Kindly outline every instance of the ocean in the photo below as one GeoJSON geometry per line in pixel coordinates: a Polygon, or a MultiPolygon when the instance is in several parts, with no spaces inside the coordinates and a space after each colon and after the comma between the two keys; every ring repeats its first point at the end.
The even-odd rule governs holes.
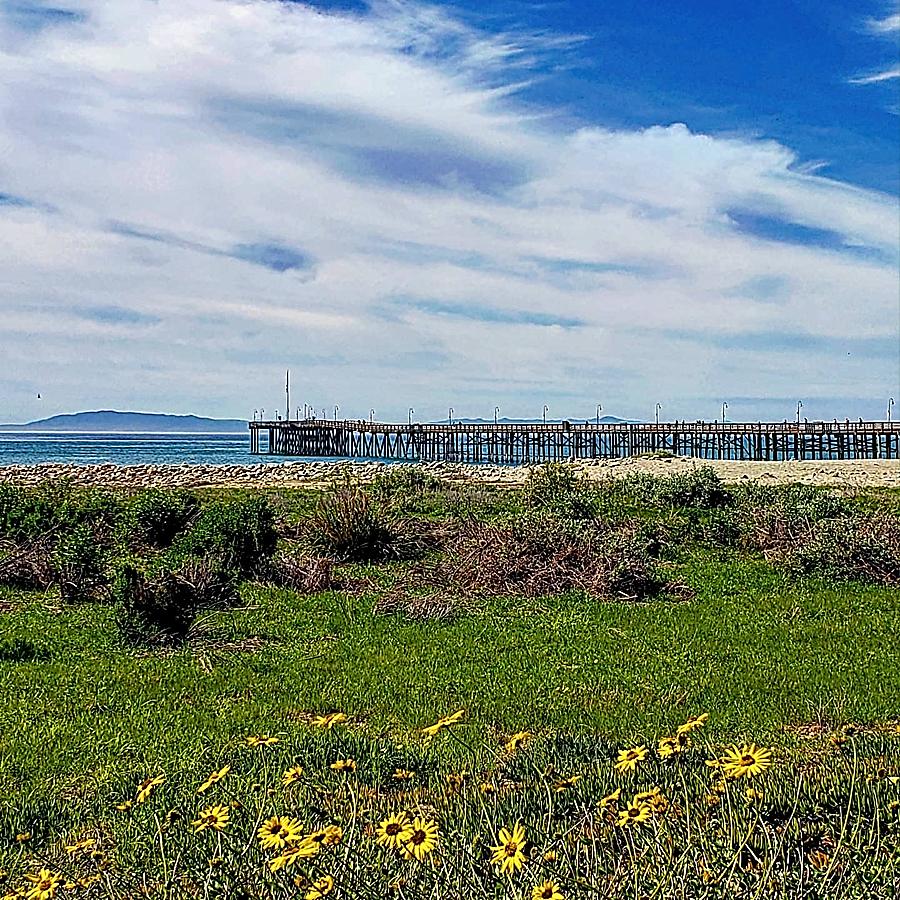
{"type": "Polygon", "coordinates": [[[273,456],[254,456],[249,453],[249,434],[200,434],[74,433],[0,432],[0,466],[19,464],[26,465],[50,462],[76,464],[159,464],[178,463],[242,465],[276,461],[282,458],[273,456]]]}

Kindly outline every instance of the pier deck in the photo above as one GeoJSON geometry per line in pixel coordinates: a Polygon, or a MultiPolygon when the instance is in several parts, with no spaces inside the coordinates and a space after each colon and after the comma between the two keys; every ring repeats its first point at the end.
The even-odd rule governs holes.
{"type": "Polygon", "coordinates": [[[309,420],[297,421],[254,421],[249,423],[251,453],[282,456],[386,459],[478,463],[515,464],[560,461],[576,458],[616,458],[658,452],[707,459],[771,461],[804,460],[900,459],[900,422],[873,421],[752,423],[678,422],[644,424],[567,422],[540,424],[485,423],[435,424],[392,424],[351,420],[309,420]]]}

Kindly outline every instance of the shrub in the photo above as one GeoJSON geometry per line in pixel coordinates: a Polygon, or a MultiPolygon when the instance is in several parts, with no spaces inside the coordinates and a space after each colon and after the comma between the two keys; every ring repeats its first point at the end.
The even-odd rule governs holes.
{"type": "Polygon", "coordinates": [[[570,466],[558,463],[550,463],[530,469],[524,487],[525,504],[531,509],[549,511],[566,518],[585,519],[593,518],[597,512],[597,501],[596,490],[589,480],[570,466]]]}
{"type": "Polygon", "coordinates": [[[77,524],[59,534],[52,553],[52,564],[53,580],[59,585],[62,602],[82,602],[96,600],[108,583],[105,573],[107,552],[100,545],[91,527],[86,524],[77,524]]]}
{"type": "Polygon", "coordinates": [[[232,500],[216,500],[203,507],[192,526],[174,546],[183,554],[214,557],[220,565],[244,575],[251,573],[275,550],[277,539],[273,512],[267,500],[259,495],[232,500]]]}
{"type": "Polygon", "coordinates": [[[259,574],[260,580],[280,587],[284,587],[305,594],[313,594],[337,588],[340,584],[334,573],[334,562],[330,559],[306,554],[294,551],[279,553],[266,563],[259,574]]]}
{"type": "Polygon", "coordinates": [[[398,501],[405,502],[439,491],[444,487],[444,482],[422,470],[420,467],[402,465],[393,467],[381,474],[377,475],[371,484],[371,489],[374,496],[380,500],[388,502],[398,501]]]}
{"type": "Polygon", "coordinates": [[[54,581],[54,570],[51,550],[45,542],[36,542],[29,545],[19,545],[11,543],[0,550],[0,584],[27,590],[46,590],[54,581]]]}
{"type": "Polygon", "coordinates": [[[857,579],[890,586],[900,586],[900,519],[885,515],[872,517],[856,515],[852,517],[826,518],[813,525],[803,541],[791,547],[783,554],[782,561],[791,569],[801,574],[813,574],[835,579],[857,579]]]}
{"type": "Polygon", "coordinates": [[[458,589],[496,596],[518,596],[531,598],[579,591],[595,598],[642,599],[657,595],[664,584],[656,575],[653,541],[646,530],[637,526],[605,530],[594,527],[580,527],[553,517],[537,516],[499,524],[473,523],[450,543],[443,561],[442,580],[458,589]]]}
{"type": "Polygon", "coordinates": [[[320,499],[308,525],[308,541],[314,549],[340,561],[375,562],[414,556],[422,549],[421,541],[417,540],[402,520],[362,489],[347,483],[337,487],[320,499]]]}
{"type": "Polygon", "coordinates": [[[128,643],[146,645],[178,645],[187,638],[201,610],[221,607],[233,601],[237,594],[233,579],[227,571],[207,560],[189,558],[177,564],[167,561],[150,575],[131,563],[124,564],[117,573],[113,583],[112,594],[118,605],[117,622],[120,632],[128,643]]]}
{"type": "Polygon", "coordinates": [[[185,491],[150,489],[139,492],[130,502],[126,518],[127,536],[128,543],[157,548],[165,548],[170,546],[178,535],[194,520],[199,509],[199,502],[195,496],[185,491]]]}
{"type": "Polygon", "coordinates": [[[675,507],[692,507],[710,509],[728,506],[732,501],[732,497],[715,471],[711,466],[699,466],[690,471],[663,476],[655,476],[645,473],[635,473],[623,480],[623,490],[638,501],[651,505],[675,507]]]}
{"type": "Polygon", "coordinates": [[[854,515],[854,507],[845,499],[829,491],[805,485],[771,486],[748,484],[735,491],[735,517],[745,546],[765,552],[784,550],[805,539],[816,525],[827,520],[848,517],[854,515]]]}

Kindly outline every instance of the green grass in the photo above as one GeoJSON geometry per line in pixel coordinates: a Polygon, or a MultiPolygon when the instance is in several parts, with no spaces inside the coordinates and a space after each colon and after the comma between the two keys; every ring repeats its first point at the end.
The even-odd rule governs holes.
{"type": "Polygon", "coordinates": [[[3,700],[0,721],[0,792],[19,784],[41,791],[52,780],[117,781],[125,759],[137,770],[191,757],[237,733],[291,731],[298,712],[340,708],[380,732],[404,733],[428,723],[451,708],[465,707],[472,728],[550,730],[600,733],[620,741],[663,732],[690,713],[709,711],[712,735],[785,741],[784,726],[824,721],[830,724],[877,721],[896,716],[900,684],[895,651],[900,642],[900,602],[896,591],[851,583],[834,586],[814,579],[790,582],[762,561],[698,553],[679,565],[678,575],[698,591],[694,601],[638,604],[591,602],[575,597],[485,602],[477,611],[443,623],[372,614],[372,597],[334,594],[304,597],[285,591],[245,586],[246,609],[212,614],[203,622],[208,635],[179,650],[162,653],[123,650],[109,608],[93,604],[60,610],[44,598],[4,592],[16,610],[0,615],[0,647],[21,641],[39,650],[37,660],[0,660],[3,700]],[[259,637],[263,645],[244,653],[219,647],[259,637]]]}
{"type": "MultiPolygon", "coordinates": [[[[197,635],[179,649],[134,649],[122,643],[113,606],[101,603],[62,604],[55,588],[43,594],[0,587],[0,873],[68,864],[58,841],[85,834],[100,835],[123,879],[90,896],[129,897],[139,874],[165,868],[162,818],[172,809],[185,818],[197,814],[196,785],[225,762],[234,766],[232,798],[245,842],[225,840],[226,888],[208,870],[212,845],[191,843],[184,828],[172,837],[194,880],[190,890],[167,873],[154,897],[289,897],[290,890],[241,873],[265,869],[251,836],[262,817],[281,812],[279,772],[296,760],[315,773],[289,808],[312,821],[342,823],[354,847],[369,847],[366,828],[393,808],[425,809],[438,818],[455,855],[443,875],[409,870],[410,898],[462,896],[471,884],[477,897],[530,897],[490,878],[490,865],[470,847],[473,831],[483,838],[521,816],[548,846],[559,847],[567,897],[592,896],[606,883],[610,897],[640,896],[648,884],[660,897],[782,896],[739,866],[753,834],[766,876],[786,891],[795,867],[818,847],[829,859],[843,852],[839,881],[807,870],[798,881],[819,886],[796,897],[862,897],[867,880],[886,889],[895,879],[899,786],[884,775],[900,776],[900,738],[889,734],[900,712],[900,591],[866,583],[791,576],[750,552],[701,546],[686,533],[666,557],[667,576],[694,589],[689,601],[601,602],[574,595],[539,598],[472,598],[450,619],[422,621],[372,612],[378,592],[340,591],[311,595],[245,582],[236,609],[204,613],[197,635]],[[596,799],[618,784],[612,766],[617,748],[655,742],[701,711],[710,716],[688,770],[681,772],[654,758],[624,785],[629,792],[660,784],[680,813],[654,821],[652,836],[626,840],[611,820],[594,820],[596,799]],[[720,810],[710,804],[707,759],[725,744],[750,740],[775,749],[778,770],[766,776],[766,805],[758,814],[736,792],[720,810]],[[122,816],[113,811],[143,779],[159,771],[168,775],[157,806],[122,816]],[[420,728],[459,708],[467,713],[450,738],[423,745],[420,728]],[[390,774],[396,766],[413,769],[435,795],[399,795],[390,774]],[[476,790],[459,798],[442,795],[445,772],[463,767],[473,772],[476,790]],[[334,710],[346,712],[352,725],[324,735],[309,731],[309,715],[334,710]],[[511,759],[498,753],[504,739],[520,729],[535,733],[533,750],[511,759]],[[359,759],[360,771],[346,791],[327,767],[339,755],[359,759]],[[250,734],[275,734],[281,741],[270,757],[249,755],[243,739],[250,734]],[[554,778],[576,772],[585,775],[571,802],[553,794],[554,778]],[[868,731],[860,745],[831,745],[827,738],[849,723],[868,731]],[[487,800],[477,793],[477,780],[521,785],[487,800]],[[569,854],[572,834],[581,842],[592,840],[589,863],[569,854]],[[700,860],[715,872],[709,888],[699,887],[700,860]],[[246,876],[252,883],[244,894],[233,887],[246,876]],[[33,835],[24,846],[14,840],[22,830],[33,835]]],[[[523,511],[520,492],[452,489],[401,497],[404,513],[438,520],[462,512],[490,521],[523,511]]],[[[343,856],[344,897],[369,898],[373,872],[395,863],[343,856]]],[[[386,586],[408,580],[416,563],[344,566],[343,573],[386,586]]],[[[270,496],[283,523],[301,522],[315,507],[315,492],[288,491],[270,496]]],[[[897,494],[872,495],[856,500],[864,510],[896,509],[897,494]]],[[[631,509],[652,522],[670,514],[650,507],[631,509]]]]}

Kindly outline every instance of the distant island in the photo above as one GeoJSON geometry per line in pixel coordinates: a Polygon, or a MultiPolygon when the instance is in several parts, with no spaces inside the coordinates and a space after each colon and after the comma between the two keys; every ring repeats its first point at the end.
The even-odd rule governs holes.
{"type": "Polygon", "coordinates": [[[60,415],[23,424],[0,424],[0,431],[125,433],[247,433],[247,422],[243,420],[210,418],[191,415],[180,415],[103,410],[60,415]]]}

